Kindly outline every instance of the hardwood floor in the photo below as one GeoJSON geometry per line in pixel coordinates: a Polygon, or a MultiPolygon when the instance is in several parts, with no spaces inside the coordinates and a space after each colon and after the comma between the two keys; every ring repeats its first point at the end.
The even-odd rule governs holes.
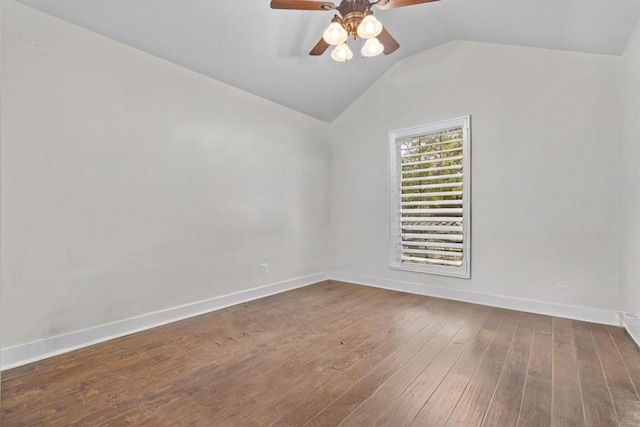
{"type": "Polygon", "coordinates": [[[146,331],[4,372],[2,376],[1,426],[280,426],[436,426],[445,425],[472,426],[640,426],[640,354],[622,329],[329,281],[146,331]]]}

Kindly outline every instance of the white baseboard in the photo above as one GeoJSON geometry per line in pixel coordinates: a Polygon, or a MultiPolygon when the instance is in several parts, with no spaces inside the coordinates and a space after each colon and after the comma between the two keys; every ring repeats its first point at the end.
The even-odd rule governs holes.
{"type": "Polygon", "coordinates": [[[629,335],[640,349],[640,319],[627,313],[621,313],[621,321],[623,326],[626,330],[629,335]]]}
{"type": "Polygon", "coordinates": [[[618,312],[585,307],[565,305],[510,297],[485,294],[408,282],[360,276],[341,272],[330,272],[330,279],[358,284],[403,292],[466,302],[533,313],[579,320],[602,324],[620,326],[618,312]]]}
{"type": "Polygon", "coordinates": [[[408,282],[360,276],[342,272],[331,272],[312,275],[268,285],[168,309],[86,329],[5,348],[0,351],[1,370],[9,369],[109,340],[173,322],[275,294],[298,288],[329,279],[409,293],[448,299],[528,312],[618,326],[622,323],[634,340],[640,345],[640,320],[621,316],[616,312],[591,308],[557,304],[509,297],[477,293],[408,282]]]}
{"type": "Polygon", "coordinates": [[[217,310],[234,305],[302,287],[328,279],[328,273],[317,274],[272,284],[189,304],[85,329],[10,347],[4,348],[0,351],[1,370],[9,369],[109,340],[169,323],[217,310]]]}

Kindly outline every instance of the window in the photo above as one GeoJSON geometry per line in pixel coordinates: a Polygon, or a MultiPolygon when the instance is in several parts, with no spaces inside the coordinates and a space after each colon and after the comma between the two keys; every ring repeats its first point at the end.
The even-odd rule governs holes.
{"type": "Polygon", "coordinates": [[[389,136],[390,148],[391,193],[390,198],[391,205],[390,268],[467,278],[470,277],[470,167],[469,116],[414,128],[391,132],[389,136]]]}

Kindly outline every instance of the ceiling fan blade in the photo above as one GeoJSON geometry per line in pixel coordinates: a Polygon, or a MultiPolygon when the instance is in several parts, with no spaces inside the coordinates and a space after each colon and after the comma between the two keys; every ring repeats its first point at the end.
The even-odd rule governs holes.
{"type": "Polygon", "coordinates": [[[303,10],[316,10],[320,11],[325,10],[335,9],[335,4],[331,2],[323,1],[290,0],[271,0],[271,9],[280,9],[303,10]]]}
{"type": "Polygon", "coordinates": [[[322,37],[318,42],[312,49],[309,53],[309,55],[315,56],[322,55],[327,49],[330,46],[322,37]]]}
{"type": "Polygon", "coordinates": [[[376,5],[379,9],[384,10],[402,7],[431,2],[437,1],[439,0],[380,0],[376,5]]]}
{"type": "Polygon", "coordinates": [[[392,53],[399,48],[399,44],[390,34],[387,30],[383,27],[382,31],[377,37],[380,42],[384,47],[383,54],[388,55],[392,53]]]}

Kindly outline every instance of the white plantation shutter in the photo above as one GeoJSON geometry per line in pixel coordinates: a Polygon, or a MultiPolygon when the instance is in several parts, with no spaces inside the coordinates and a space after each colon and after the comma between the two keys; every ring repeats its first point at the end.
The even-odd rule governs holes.
{"type": "Polygon", "coordinates": [[[470,277],[469,226],[470,222],[469,117],[462,118],[390,133],[391,157],[391,232],[390,265],[394,268],[463,277],[470,277]]]}

